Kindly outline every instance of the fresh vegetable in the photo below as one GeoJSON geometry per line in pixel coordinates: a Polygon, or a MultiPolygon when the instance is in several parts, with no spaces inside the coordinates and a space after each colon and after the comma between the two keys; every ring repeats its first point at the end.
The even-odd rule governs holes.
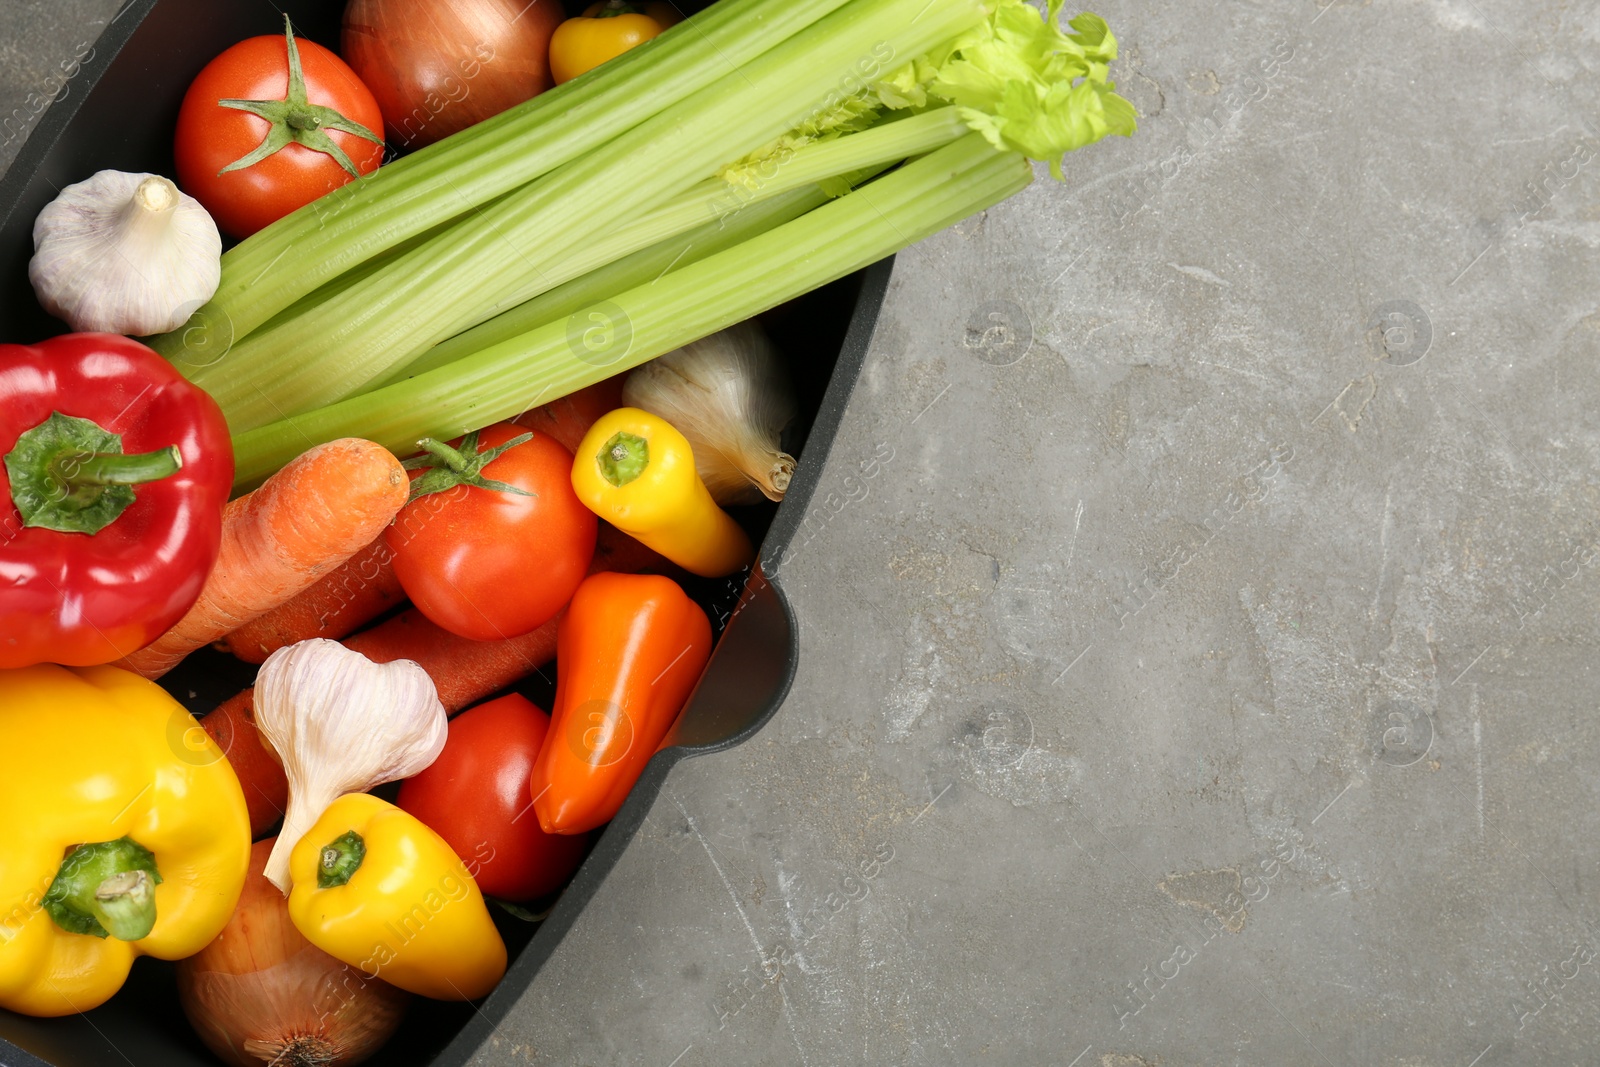
{"type": "Polygon", "coordinates": [[[279,756],[289,784],[289,802],[282,831],[266,867],[266,877],[286,893],[289,889],[291,851],[326,808],[344,793],[357,793],[419,773],[436,759],[445,744],[447,718],[432,682],[418,664],[404,660],[379,665],[333,641],[314,639],[274,652],[259,670],[255,690],[255,720],[263,738],[279,756]]]}
{"type": "Polygon", "coordinates": [[[422,436],[451,437],[479,422],[506,417],[521,409],[516,397],[565,394],[726,327],[876,261],[1022,189],[1031,181],[1032,170],[1020,155],[996,153],[978,134],[970,134],[800,218],[615,296],[604,310],[605,321],[627,324],[628,345],[600,349],[593,358],[577,357],[568,320],[550,323],[414,377],[234,436],[240,481],[262,477],[309,441],[359,431],[398,449],[422,436]]]}
{"type": "Polygon", "coordinates": [[[725,576],[751,564],[755,550],[741,527],[715,503],[696,470],[696,459],[686,438],[662,418],[636,408],[621,408],[599,419],[583,439],[571,469],[571,483],[580,500],[600,516],[694,574],[706,577],[725,576]]]}
{"type": "Polygon", "coordinates": [[[518,903],[549,895],[566,884],[584,856],[588,841],[584,835],[547,834],[531,811],[527,787],[551,723],[548,714],[520,695],[510,694],[469,709],[451,721],[444,751],[431,766],[404,782],[396,803],[443,837],[461,857],[483,855],[473,876],[483,893],[518,903]]]}
{"type": "Polygon", "coordinates": [[[120,664],[151,678],[162,676],[187,655],[292,598],[376,538],[403,505],[407,491],[403,468],[389,452],[367,440],[345,439],[312,448],[267,481],[259,490],[230,502],[224,511],[221,551],[198,600],[176,625],[148,647],[123,659],[120,664]]]}
{"type": "Polygon", "coordinates": [[[108,334],[72,334],[30,346],[0,345],[0,451],[6,456],[0,482],[5,537],[0,551],[5,577],[0,596],[0,668],[46,662],[88,666],[111,661],[151,643],[195,603],[219,551],[222,511],[234,473],[227,427],[215,403],[141,343],[108,334]]]}
{"type": "MultiPolygon", "coordinates": [[[[247,662],[259,663],[278,648],[313,637],[341,639],[404,600],[404,594],[392,565],[394,555],[385,538],[381,537],[296,597],[221,639],[216,646],[247,662]]],[[[620,405],[622,379],[617,377],[525,413],[514,424],[548,434],[570,452],[599,416],[620,405]]],[[[619,541],[632,542],[609,527],[599,549],[613,553],[619,541]]]]}
{"type": "MultiPolygon", "coordinates": [[[[618,324],[602,308],[612,295],[659,279],[668,272],[699,261],[810,211],[830,198],[820,184],[809,183],[779,193],[769,185],[755,202],[741,206],[718,205],[704,190],[592,245],[565,260],[558,274],[544,275],[530,293],[562,276],[572,277],[475,326],[443,341],[365,391],[389,385],[440,367],[558,320],[569,324],[569,344],[575,332],[582,351],[592,339],[604,343],[618,324]],[[719,217],[693,228],[681,231],[686,219],[714,213],[719,217]],[[641,248],[642,241],[664,231],[666,238],[641,248]],[[576,322],[599,330],[578,333],[571,328],[576,322]]],[[[792,166],[783,172],[785,178],[795,170],[792,166]]],[[[599,352],[601,363],[610,353],[599,352]]]]}
{"type": "Polygon", "coordinates": [[[336,958],[400,988],[439,1000],[475,1000],[488,994],[504,974],[508,955],[478,887],[463,861],[441,837],[411,815],[376,797],[356,792],[334,801],[294,849],[289,911],[297,928],[308,940],[336,958]]]}
{"type": "Polygon", "coordinates": [[[664,2],[632,3],[627,0],[603,0],[586,8],[582,16],[565,21],[556,29],[549,45],[549,62],[557,84],[565,83],[659,35],[681,19],[672,5],[664,2]]]}
{"type": "Polygon", "coordinates": [[[275,650],[312,637],[341,639],[406,599],[392,565],[393,553],[382,536],[294,597],[225,636],[214,645],[221,651],[229,652],[245,662],[260,664],[275,650]]]}
{"type": "Polygon", "coordinates": [[[221,237],[213,220],[196,199],[181,193],[171,181],[159,175],[102,170],[85,181],[67,186],[36,218],[33,234],[35,253],[29,265],[29,278],[42,307],[75,330],[144,335],[163,333],[178,328],[215,293],[220,279],[221,237]]]}
{"type": "MultiPolygon", "coordinates": [[[[558,626],[554,619],[528,634],[504,640],[476,641],[452,634],[432,623],[415,610],[408,610],[366,631],[347,638],[344,644],[377,663],[409,658],[420,664],[434,681],[441,701],[451,714],[539,670],[555,658],[558,626]]],[[[625,572],[655,571],[670,565],[664,558],[608,526],[604,525],[590,573],[606,570],[625,572]]]]}
{"type": "Polygon", "coordinates": [[[453,0],[449,4],[415,0],[350,0],[344,11],[341,53],[377,98],[391,143],[417,149],[468,128],[552,87],[549,58],[550,38],[562,17],[560,0],[453,0]]]}
{"type": "Polygon", "coordinates": [[[540,824],[547,833],[574,834],[590,830],[612,819],[682,710],[709,660],[712,640],[709,619],[674,581],[660,576],[601,573],[584,580],[560,626],[556,694],[551,731],[531,777],[531,793],[540,824]]]}
{"type": "Polygon", "coordinates": [[[282,766],[259,732],[254,715],[253,689],[246,689],[205,715],[200,721],[204,730],[226,756],[240,782],[245,795],[252,839],[259,837],[278,823],[287,807],[289,788],[282,766]]]}
{"type": "MultiPolygon", "coordinates": [[[[696,339],[849,272],[1014,193],[1032,180],[1027,157],[1047,159],[1060,177],[1059,153],[1133,127],[1133,108],[1112,93],[1105,74],[1116,45],[1101,19],[1079,15],[1070,35],[1056,28],[1059,3],[1050,3],[1047,18],[1019,0],[997,0],[988,12],[975,0],[855,0],[698,92],[524,188],[474,212],[344,288],[312,300],[234,346],[250,354],[242,371],[216,383],[251,469],[269,464],[303,433],[320,440],[334,426],[353,424],[381,440],[451,435],[511,411],[515,397],[566,392],[696,339]],[[590,247],[597,227],[626,227],[692,187],[706,172],[720,172],[724,197],[779,183],[796,167],[807,173],[825,159],[838,182],[880,162],[884,147],[900,143],[908,126],[915,135],[910,162],[793,221],[600,303],[609,332],[554,322],[406,380],[354,395],[455,332],[501,310],[506,300],[528,295],[528,278],[561,276],[575,249],[590,247]],[[593,189],[625,185],[641,157],[651,159],[652,195],[607,203],[604,220],[590,220],[593,189]],[[338,332],[340,360],[333,375],[291,373],[307,347],[338,332]],[[790,108],[752,108],[752,100],[814,101],[814,110],[797,127],[773,130],[790,108]],[[368,317],[343,332],[371,301],[387,296],[399,313],[368,317]],[[601,349],[585,351],[591,334],[602,338],[601,349]],[[866,88],[846,98],[839,84],[866,88]],[[907,119],[892,113],[924,109],[907,119]]],[[[200,367],[195,378],[210,387],[213,376],[200,367]]]]}
{"type": "Polygon", "coordinates": [[[242,238],[355,179],[377,170],[382,157],[381,114],[372,93],[336,54],[311,41],[297,41],[286,17],[284,37],[264,36],[247,39],[221,53],[200,72],[185,95],[176,127],[175,151],[180,185],[204,205],[225,233],[242,238]]]}
{"type": "Polygon", "coordinates": [[[733,326],[661,356],[631,372],[622,394],[625,404],[661,417],[682,433],[692,448],[697,472],[714,500],[723,505],[755,503],[762,498],[781,501],[792,477],[796,461],[780,447],[781,434],[797,415],[798,407],[788,375],[759,324],[752,321],[733,326]]]}
{"type": "Polygon", "coordinates": [[[981,21],[979,1],[854,0],[852,4],[737,70],[713,61],[725,73],[713,87],[640,123],[624,134],[495,204],[465,215],[454,225],[349,286],[235,342],[229,360],[193,371],[195,381],[216,394],[236,433],[350,394],[447,337],[481,320],[528,288],[527,278],[557,277],[562,259],[592,242],[597,229],[618,227],[644,217],[654,205],[686,191],[728,163],[786,133],[796,108],[812,100],[822,105],[859,62],[884,68],[885,55],[916,55],[981,21]],[[644,158],[649,160],[651,196],[597,198],[596,190],[630,187],[644,158]],[[319,366],[317,374],[293,373],[308,352],[324,346],[337,338],[338,362],[319,366]],[[762,99],[782,99],[783,106],[756,106],[762,99]],[[369,311],[384,302],[384,315],[369,311]]]}
{"type": "MultiPolygon", "coordinates": [[[[444,631],[413,608],[344,640],[344,645],[376,663],[413,660],[428,673],[448,714],[453,714],[545,667],[555,659],[559,621],[553,619],[529,634],[503,640],[476,642],[444,631]]],[[[282,767],[262,740],[254,722],[254,689],[247,689],[228,700],[201,721],[227,754],[244,787],[250,811],[252,836],[259,836],[276,824],[286,810],[289,787],[282,767]]],[[[608,525],[602,525],[591,573],[600,571],[660,573],[673,567],[667,560],[608,525]]]]}
{"type": "Polygon", "coordinates": [[[0,673],[0,749],[8,763],[0,780],[0,818],[7,827],[0,866],[0,898],[9,910],[0,921],[0,1008],[33,1016],[59,1016],[87,1011],[105,1002],[121,987],[137,955],[176,960],[202,950],[223,928],[239,897],[250,855],[245,802],[228,762],[186,711],[159,687],[135,675],[107,666],[73,669],[43,664],[0,673]]]}
{"type": "Polygon", "coordinates": [[[272,840],[258,842],[251,851],[250,868],[237,909],[217,938],[197,954],[179,962],[176,969],[179,1000],[185,1014],[204,1044],[229,1067],[344,1067],[364,1061],[390,1038],[402,1019],[410,995],[379,979],[369,977],[310,944],[291,922],[285,896],[262,875],[272,840]]]}
{"type": "Polygon", "coordinates": [[[424,456],[405,462],[413,472],[412,499],[384,535],[394,555],[393,569],[413,604],[439,626],[476,641],[515,637],[537,628],[560,612],[584,576],[594,552],[597,522],[573,493],[569,473],[573,454],[547,435],[500,423],[451,444],[423,439],[424,456]]]}
{"type": "Polygon", "coordinates": [[[158,350],[191,370],[216,358],[219,348],[247,335],[324,284],[390,252],[466,212],[473,211],[608,142],[655,113],[682,100],[848,2],[844,0],[811,0],[807,3],[775,5],[769,0],[721,0],[685,24],[607,65],[593,77],[537,97],[436,146],[394,162],[321,203],[316,203],[225,253],[219,292],[187,328],[162,337],[158,350]]]}

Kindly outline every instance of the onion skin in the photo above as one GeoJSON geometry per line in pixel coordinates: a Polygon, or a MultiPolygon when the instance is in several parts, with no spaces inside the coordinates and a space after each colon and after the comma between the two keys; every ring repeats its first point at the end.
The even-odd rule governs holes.
{"type": "Polygon", "coordinates": [[[178,991],[183,1010],[203,1043],[224,1062],[235,1067],[340,1067],[365,1061],[385,1043],[400,1023],[410,995],[333,958],[309,943],[292,924],[284,895],[263,876],[273,838],[253,845],[250,870],[238,908],[218,938],[199,953],[177,964],[178,991]]]}
{"type": "Polygon", "coordinates": [[[553,86],[548,57],[550,37],[565,15],[557,0],[403,0],[350,0],[344,15],[341,54],[378,99],[390,144],[403,149],[418,149],[530,99],[553,86]]]}

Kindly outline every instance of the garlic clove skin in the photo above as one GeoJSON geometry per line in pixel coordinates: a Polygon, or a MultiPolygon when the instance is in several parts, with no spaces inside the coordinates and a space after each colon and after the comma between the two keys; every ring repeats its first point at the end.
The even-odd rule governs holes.
{"type": "Polygon", "coordinates": [[[33,233],[35,250],[28,273],[42,307],[77,331],[111,332],[143,337],[176,329],[215,293],[220,280],[221,235],[206,209],[160,175],[103,170],[83,182],[67,186],[36,218],[33,233]]]}
{"type": "Polygon", "coordinates": [[[785,368],[760,326],[754,320],[740,323],[656,358],[633,371],[624,385],[623,402],[664,418],[687,438],[694,453],[697,471],[716,502],[724,506],[782,500],[795,469],[795,458],[781,450],[780,436],[799,411],[785,368]]]}
{"type": "Polygon", "coordinates": [[[290,888],[289,861],[293,848],[335,799],[417,774],[436,761],[446,742],[448,718],[432,681],[420,665],[408,659],[379,664],[333,640],[311,639],[279,649],[266,659],[257,676],[254,699],[257,728],[280,758],[289,784],[289,802],[284,824],[266,865],[265,876],[287,895],[290,888]]]}

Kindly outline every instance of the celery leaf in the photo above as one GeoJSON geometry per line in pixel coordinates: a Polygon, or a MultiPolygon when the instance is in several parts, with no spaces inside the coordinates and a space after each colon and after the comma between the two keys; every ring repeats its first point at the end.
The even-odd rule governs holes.
{"type": "Polygon", "coordinates": [[[1063,33],[1057,19],[1064,0],[1049,0],[1045,14],[1019,0],[1001,0],[988,21],[952,48],[925,89],[927,94],[956,105],[963,120],[998,149],[1021,152],[1030,158],[1050,162],[1052,176],[1063,181],[1060,156],[1111,134],[1130,136],[1137,125],[1133,106],[1114,93],[1115,83],[1108,80],[1110,62],[1117,57],[1117,41],[1102,17],[1087,12],[1069,20],[1074,33],[1063,33]]]}

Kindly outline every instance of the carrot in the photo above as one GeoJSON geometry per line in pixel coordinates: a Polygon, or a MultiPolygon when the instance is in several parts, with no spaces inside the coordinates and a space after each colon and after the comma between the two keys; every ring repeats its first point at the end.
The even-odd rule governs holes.
{"type": "Polygon", "coordinates": [[[305,591],[231,633],[215,644],[219,651],[229,652],[242,661],[259,664],[276,649],[310,638],[341,639],[406,599],[392,566],[393,554],[383,535],[305,591]]]}
{"type": "Polygon", "coordinates": [[[379,663],[408,658],[420,664],[434,681],[442,704],[451,715],[553,662],[560,615],[528,634],[503,640],[477,641],[455,635],[434,624],[413,608],[374,628],[345,640],[345,645],[379,663]]]}
{"type": "Polygon", "coordinates": [[[224,510],[222,544],[218,559],[196,603],[178,624],[150,645],[117,663],[150,679],[162,676],[191,652],[289,600],[375,539],[407,500],[410,484],[400,462],[377,443],[351,438],[317,446],[282,468],[257,490],[228,504],[224,510]]]}
{"type": "Polygon", "coordinates": [[[244,790],[250,821],[252,838],[258,837],[280,821],[287,805],[288,784],[281,766],[262,742],[255,724],[253,704],[253,689],[246,689],[201,718],[201,725],[225,753],[244,790]]]}
{"type": "Polygon", "coordinates": [[[523,428],[542,431],[554,438],[570,451],[575,451],[592,425],[603,415],[622,406],[622,388],[626,373],[600,382],[540,407],[529,410],[512,421],[523,428]]]}

